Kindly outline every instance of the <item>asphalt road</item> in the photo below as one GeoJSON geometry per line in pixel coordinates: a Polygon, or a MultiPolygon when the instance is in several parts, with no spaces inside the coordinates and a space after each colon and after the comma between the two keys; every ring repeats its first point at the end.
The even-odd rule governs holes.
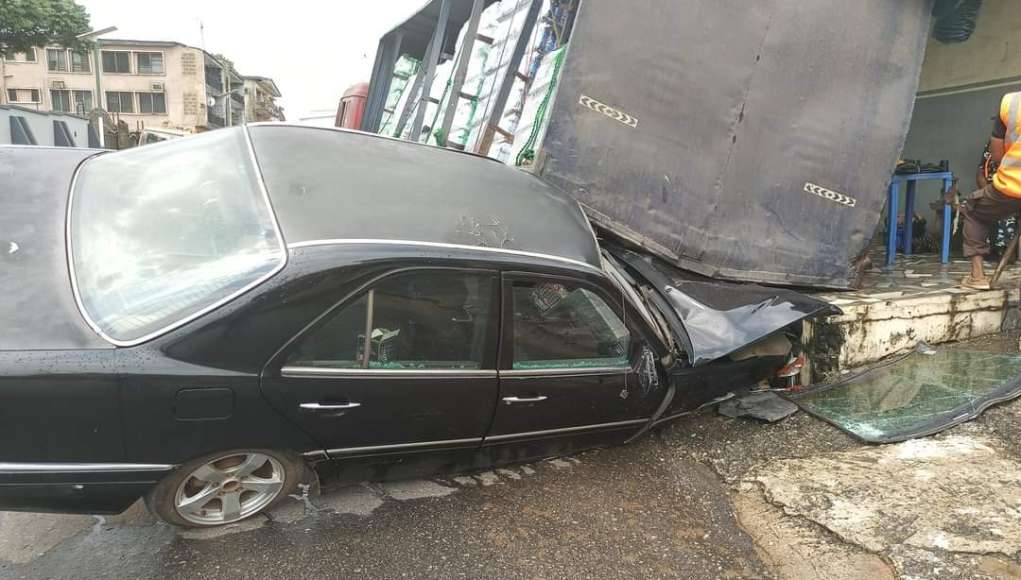
{"type": "MultiPolygon", "coordinates": [[[[978,419],[932,437],[890,446],[867,446],[802,412],[774,425],[706,413],[681,420],[635,444],[487,472],[383,483],[327,483],[320,497],[289,499],[266,516],[214,530],[184,531],[155,521],[139,506],[113,518],[0,512],[0,578],[448,578],[677,578],[890,579],[900,577],[952,580],[1021,578],[1021,445],[1021,399],[988,410],[978,419]]],[[[958,346],[995,352],[1018,352],[1017,333],[958,346]]]]}
{"type": "Polygon", "coordinates": [[[637,444],[466,476],[375,484],[328,486],[312,504],[292,499],[266,517],[220,530],[182,531],[153,520],[139,505],[117,518],[0,513],[0,578],[357,578],[680,578],[759,577],[767,575],[748,536],[737,525],[722,482],[708,467],[678,458],[659,437],[648,437],[637,444]]]}

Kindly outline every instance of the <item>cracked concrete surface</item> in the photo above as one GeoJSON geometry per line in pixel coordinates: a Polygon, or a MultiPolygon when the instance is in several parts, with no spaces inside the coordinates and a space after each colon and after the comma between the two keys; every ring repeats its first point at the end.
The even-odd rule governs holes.
{"type": "Polygon", "coordinates": [[[750,535],[761,558],[779,578],[829,580],[858,580],[862,578],[873,580],[893,580],[896,576],[892,565],[885,559],[877,555],[843,542],[822,531],[812,523],[800,518],[789,517],[774,505],[769,503],[758,489],[749,487],[732,496],[735,513],[743,529],[750,535]]]}
{"type": "Polygon", "coordinates": [[[946,553],[970,556],[985,555],[1017,556],[1021,550],[1021,463],[998,455],[993,440],[966,434],[952,434],[946,437],[910,441],[902,444],[852,450],[814,457],[773,461],[751,471],[746,480],[760,484],[767,499],[791,515],[799,516],[821,525],[844,540],[876,554],[885,554],[906,572],[916,567],[912,563],[925,562],[946,553]]]}
{"type": "Polygon", "coordinates": [[[924,549],[1015,556],[1021,549],[1021,463],[998,455],[991,440],[969,435],[951,435],[946,437],[910,441],[900,444],[841,452],[816,457],[775,461],[754,470],[746,479],[761,484],[768,499],[793,514],[805,517],[824,526],[842,538],[873,552],[882,552],[901,544],[924,549]]]}
{"type": "MultiPolygon", "coordinates": [[[[1021,577],[1021,399],[990,409],[976,420],[933,437],[887,446],[868,446],[801,412],[775,426],[705,415],[669,428],[662,437],[680,456],[708,465],[731,485],[731,498],[738,520],[755,542],[757,551],[775,576],[786,579],[833,578],[981,579],[1021,577]]],[[[1017,353],[1017,334],[994,337],[952,347],[1017,353]]]]}

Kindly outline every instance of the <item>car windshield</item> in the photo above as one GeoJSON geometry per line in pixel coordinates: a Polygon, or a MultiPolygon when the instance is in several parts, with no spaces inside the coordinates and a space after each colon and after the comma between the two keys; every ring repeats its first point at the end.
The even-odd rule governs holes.
{"type": "Polygon", "coordinates": [[[207,134],[95,157],[83,164],[76,178],[72,197],[69,228],[71,260],[78,298],[88,319],[107,338],[120,345],[140,342],[178,325],[256,285],[282,267],[287,257],[268,202],[263,196],[242,130],[221,130],[207,134]]]}

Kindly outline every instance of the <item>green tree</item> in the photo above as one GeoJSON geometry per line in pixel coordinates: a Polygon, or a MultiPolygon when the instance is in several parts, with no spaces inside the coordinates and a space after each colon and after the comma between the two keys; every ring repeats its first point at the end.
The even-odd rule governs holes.
{"type": "Polygon", "coordinates": [[[5,52],[22,52],[36,46],[55,44],[71,48],[86,48],[90,43],[76,37],[90,30],[89,16],[85,9],[72,0],[0,0],[0,48],[5,52]]]}

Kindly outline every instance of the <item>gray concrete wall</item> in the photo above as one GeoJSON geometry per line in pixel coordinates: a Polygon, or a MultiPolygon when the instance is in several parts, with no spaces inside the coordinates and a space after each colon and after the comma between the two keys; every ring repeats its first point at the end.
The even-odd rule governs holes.
{"type": "Polygon", "coordinates": [[[1018,33],[1021,29],[1021,4],[1016,0],[984,0],[975,31],[969,40],[963,43],[945,44],[930,38],[922,71],[919,92],[925,92],[976,83],[985,83],[992,80],[1021,76],[1021,52],[1017,43],[1021,43],[1018,33]]]}

